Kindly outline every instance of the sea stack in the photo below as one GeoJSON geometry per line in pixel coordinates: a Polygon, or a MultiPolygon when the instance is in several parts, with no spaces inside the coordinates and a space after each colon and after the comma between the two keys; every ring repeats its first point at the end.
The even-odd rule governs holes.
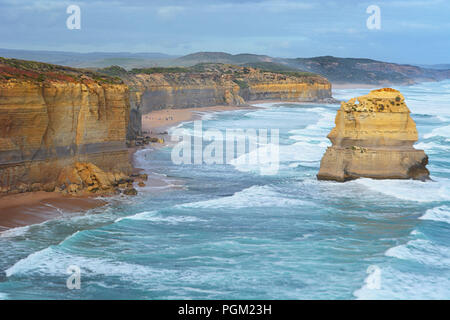
{"type": "Polygon", "coordinates": [[[429,179],[429,172],[426,167],[428,158],[424,151],[415,149],[413,145],[418,139],[418,134],[415,123],[410,116],[410,109],[405,105],[404,96],[398,91],[389,87],[372,91],[367,95],[351,99],[347,102],[342,102],[335,119],[335,126],[328,136],[332,143],[332,147],[328,147],[321,161],[320,169],[317,178],[321,180],[333,180],[342,182],[362,177],[378,179],[412,179],[425,180],[429,179]]]}

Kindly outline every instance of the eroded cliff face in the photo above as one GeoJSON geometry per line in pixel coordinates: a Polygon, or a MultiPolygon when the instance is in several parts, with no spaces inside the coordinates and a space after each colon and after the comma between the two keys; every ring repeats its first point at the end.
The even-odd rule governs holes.
{"type": "Polygon", "coordinates": [[[127,140],[139,139],[141,134],[141,114],[155,109],[196,107],[220,105],[241,105],[250,100],[318,101],[331,97],[331,84],[325,79],[316,75],[299,73],[283,74],[263,71],[255,68],[212,64],[195,66],[186,70],[155,70],[144,69],[140,72],[129,72],[117,67],[112,67],[113,75],[30,61],[0,58],[0,194],[42,190],[49,191],[57,190],[72,193],[78,190],[100,192],[104,190],[117,192],[118,181],[111,178],[109,187],[101,183],[89,185],[86,181],[99,181],[96,174],[80,183],[60,183],[61,172],[73,171],[77,163],[103,172],[111,177],[129,173],[131,169],[126,144],[127,140]]]}
{"type": "Polygon", "coordinates": [[[90,162],[104,170],[128,173],[131,169],[125,142],[125,138],[130,115],[129,91],[127,85],[116,83],[101,83],[84,76],[80,78],[54,73],[61,76],[52,76],[52,73],[36,72],[0,64],[0,194],[28,191],[46,187],[47,191],[51,189],[61,171],[64,167],[73,165],[77,161],[90,162]]]}
{"type": "Polygon", "coordinates": [[[413,144],[417,141],[418,137],[416,126],[410,115],[410,111],[406,105],[403,96],[399,91],[387,88],[371,91],[368,95],[355,98],[341,104],[341,108],[337,112],[335,122],[336,126],[332,130],[328,136],[332,143],[322,158],[318,179],[344,181],[362,177],[381,179],[418,179],[423,180],[428,179],[429,173],[425,166],[428,162],[428,158],[424,151],[414,149],[413,144]]]}
{"type": "Polygon", "coordinates": [[[239,105],[244,104],[244,100],[239,95],[239,86],[231,81],[225,81],[219,78],[207,77],[201,74],[196,75],[174,74],[137,74],[133,79],[132,86],[138,88],[141,95],[141,112],[145,114],[153,110],[169,108],[182,108],[210,106],[227,104],[228,105],[239,105]]]}
{"type": "Polygon", "coordinates": [[[234,66],[230,65],[207,64],[193,67],[180,72],[154,73],[145,73],[148,69],[142,69],[141,73],[137,72],[123,77],[125,82],[131,87],[141,93],[141,112],[145,114],[153,110],[169,108],[183,108],[222,105],[242,105],[249,101],[256,100],[302,101],[311,102],[331,99],[331,85],[325,78],[315,75],[289,75],[263,71],[255,68],[234,66]]]}

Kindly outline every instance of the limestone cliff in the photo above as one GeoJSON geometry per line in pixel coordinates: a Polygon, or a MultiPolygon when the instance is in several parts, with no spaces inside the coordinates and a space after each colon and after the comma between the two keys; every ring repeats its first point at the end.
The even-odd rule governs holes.
{"type": "Polygon", "coordinates": [[[0,194],[42,190],[51,191],[62,187],[83,190],[91,189],[104,190],[82,182],[77,188],[75,183],[58,185],[61,172],[73,169],[77,162],[96,166],[107,173],[129,173],[131,168],[125,141],[136,139],[141,133],[141,114],[155,109],[195,107],[219,105],[240,105],[249,100],[273,99],[295,101],[314,101],[331,98],[331,85],[327,80],[317,75],[301,73],[275,73],[254,68],[212,64],[203,64],[188,68],[158,68],[126,70],[119,67],[111,67],[96,72],[30,61],[0,58],[0,194]]]}
{"type": "Polygon", "coordinates": [[[76,161],[91,162],[104,170],[116,170],[127,173],[131,170],[125,143],[125,138],[130,115],[129,91],[127,86],[115,79],[98,77],[97,75],[69,68],[18,60],[0,58],[0,194],[21,191],[29,191],[37,184],[46,185],[49,191],[64,167],[73,165],[76,161]]]}
{"type": "Polygon", "coordinates": [[[414,149],[413,144],[419,139],[415,124],[410,115],[410,111],[406,105],[403,96],[399,91],[388,88],[371,91],[368,95],[351,99],[347,102],[343,102],[337,113],[335,121],[336,126],[332,130],[328,136],[332,143],[322,158],[318,179],[327,180],[345,181],[361,177],[366,177],[380,179],[417,179],[424,180],[428,178],[429,173],[425,166],[428,162],[428,158],[424,151],[414,149]]]}
{"type": "Polygon", "coordinates": [[[200,64],[187,68],[176,67],[172,68],[157,68],[135,69],[128,72],[120,67],[112,67],[98,70],[107,74],[120,76],[129,86],[141,94],[140,113],[147,113],[154,109],[196,107],[220,105],[241,105],[252,100],[269,100],[314,102],[331,99],[331,84],[323,77],[308,73],[300,72],[278,73],[266,71],[255,68],[221,64],[200,64]]]}

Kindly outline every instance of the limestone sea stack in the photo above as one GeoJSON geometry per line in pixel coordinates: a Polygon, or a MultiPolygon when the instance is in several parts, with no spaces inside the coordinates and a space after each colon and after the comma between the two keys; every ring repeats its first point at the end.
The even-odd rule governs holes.
{"type": "Polygon", "coordinates": [[[410,115],[410,111],[406,105],[403,96],[399,91],[389,88],[384,88],[372,91],[367,95],[351,99],[347,102],[342,102],[335,119],[335,126],[328,136],[332,143],[332,147],[328,147],[321,161],[320,169],[317,178],[321,180],[333,180],[342,182],[362,177],[378,179],[412,179],[425,180],[429,179],[429,172],[426,167],[428,158],[424,151],[415,149],[413,145],[418,139],[418,134],[415,123],[410,115]]]}

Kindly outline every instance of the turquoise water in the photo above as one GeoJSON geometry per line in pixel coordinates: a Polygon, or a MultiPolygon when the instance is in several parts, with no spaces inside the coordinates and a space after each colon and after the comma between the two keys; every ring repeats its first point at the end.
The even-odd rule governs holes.
{"type": "MultiPolygon", "coordinates": [[[[203,123],[204,129],[215,128],[272,128],[280,130],[280,167],[277,175],[263,175],[258,171],[236,165],[173,165],[170,159],[170,147],[159,150],[141,150],[136,155],[138,163],[148,171],[159,174],[170,183],[184,185],[173,188],[143,187],[135,198],[116,197],[107,207],[91,210],[90,214],[69,218],[63,218],[28,227],[15,229],[0,234],[0,269],[6,273],[0,280],[0,298],[9,299],[301,299],[418,299],[450,299],[450,81],[397,88],[405,95],[420,134],[416,147],[425,149],[430,158],[429,166],[433,181],[428,182],[362,179],[345,183],[316,181],[320,158],[330,142],[325,138],[332,127],[337,105],[264,104],[263,109],[226,112],[205,116],[203,123]],[[66,289],[67,269],[71,264],[81,268],[81,290],[66,289]],[[375,288],[369,284],[375,267],[380,286],[375,288]]],[[[340,100],[368,93],[369,89],[335,90],[334,96],[340,100]]],[[[190,133],[194,124],[184,123],[181,128],[190,133]]]]}

